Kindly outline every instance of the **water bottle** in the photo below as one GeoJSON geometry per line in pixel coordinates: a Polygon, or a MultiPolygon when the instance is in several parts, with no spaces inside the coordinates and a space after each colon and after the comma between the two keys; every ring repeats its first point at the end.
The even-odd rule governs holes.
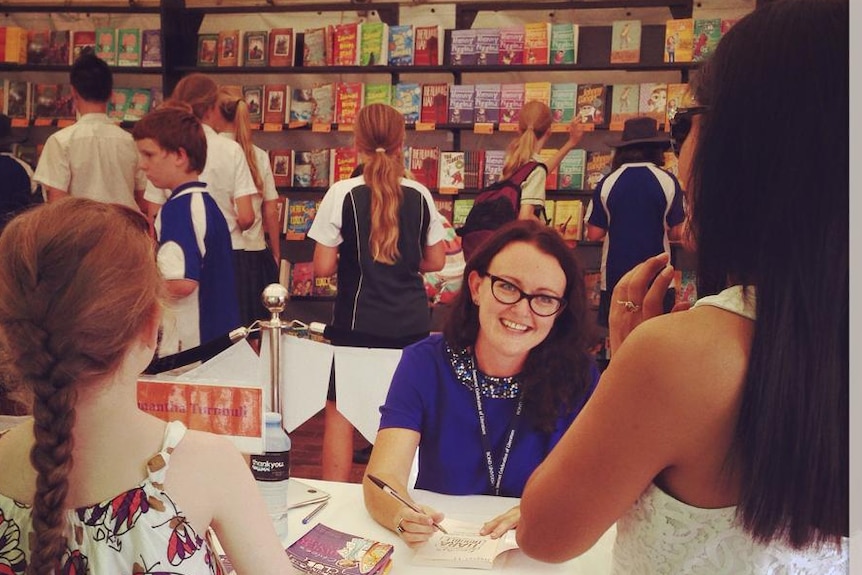
{"type": "Polygon", "coordinates": [[[288,523],[287,511],[289,507],[287,503],[291,440],[283,428],[281,415],[273,412],[266,412],[265,417],[266,425],[264,435],[265,452],[261,454],[252,454],[250,458],[251,469],[259,490],[264,499],[272,521],[280,538],[284,540],[287,535],[288,523]]]}

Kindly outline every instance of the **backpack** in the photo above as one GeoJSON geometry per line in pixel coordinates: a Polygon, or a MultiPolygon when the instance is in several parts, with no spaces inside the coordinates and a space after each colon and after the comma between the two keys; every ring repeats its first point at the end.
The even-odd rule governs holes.
{"type": "Polygon", "coordinates": [[[465,259],[469,259],[473,252],[496,230],[505,224],[516,220],[520,211],[521,185],[534,170],[540,166],[546,169],[544,164],[534,161],[529,161],[523,165],[510,177],[492,184],[480,192],[476,198],[463,226],[455,232],[462,238],[462,247],[465,259]]]}

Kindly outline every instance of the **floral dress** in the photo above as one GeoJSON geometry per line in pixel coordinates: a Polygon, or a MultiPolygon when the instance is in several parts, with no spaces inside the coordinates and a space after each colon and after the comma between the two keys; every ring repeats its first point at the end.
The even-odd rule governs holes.
{"type": "MultiPolygon", "coordinates": [[[[148,475],[140,485],[100,503],[67,511],[67,546],[58,575],[147,575],[183,575],[198,574],[219,575],[223,572],[209,540],[198,535],[187,521],[182,512],[163,489],[172,451],[185,435],[186,429],[182,422],[175,421],[167,424],[162,449],[147,462],[148,475]]],[[[22,575],[26,573],[33,530],[30,506],[0,494],[0,575],[22,575]]]]}

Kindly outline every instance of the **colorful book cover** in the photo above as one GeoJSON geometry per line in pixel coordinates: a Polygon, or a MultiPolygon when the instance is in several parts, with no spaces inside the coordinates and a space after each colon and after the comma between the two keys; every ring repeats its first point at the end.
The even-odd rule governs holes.
{"type": "Polygon", "coordinates": [[[80,55],[84,49],[91,48],[95,53],[96,37],[95,30],[84,30],[80,31],[72,31],[72,51],[70,64],[74,62],[80,55]]]}
{"type": "Polygon", "coordinates": [[[463,30],[452,30],[451,35],[450,64],[456,66],[476,65],[478,61],[477,36],[477,30],[465,29],[463,30]]]}
{"type": "Polygon", "coordinates": [[[525,89],[523,83],[506,83],[501,85],[500,110],[500,124],[518,124],[521,109],[525,103],[524,94],[525,89]]]}
{"type": "Polygon", "coordinates": [[[586,160],[586,151],[583,149],[573,149],[564,156],[558,167],[558,184],[557,189],[562,190],[580,190],[584,188],[584,180],[586,160]]]}
{"type": "Polygon", "coordinates": [[[575,242],[582,239],[583,231],[583,201],[576,199],[558,200],[555,203],[553,226],[567,242],[575,242]]]}
{"type": "Polygon", "coordinates": [[[116,65],[117,59],[116,36],[116,32],[115,28],[109,27],[98,27],[95,29],[96,43],[95,48],[97,56],[103,60],[111,66],[116,65]]]}
{"type": "Polygon", "coordinates": [[[5,27],[0,27],[0,32],[5,32],[5,39],[0,45],[0,53],[3,57],[0,57],[0,62],[25,64],[27,60],[27,30],[21,27],[13,26],[7,26],[5,27]]]}
{"type": "Polygon", "coordinates": [[[560,124],[568,124],[575,118],[577,90],[577,84],[573,83],[560,83],[551,85],[550,105],[553,123],[560,124]]]}
{"type": "Polygon", "coordinates": [[[413,58],[415,66],[438,66],[442,64],[443,45],[442,36],[442,30],[440,25],[430,25],[426,26],[416,26],[414,29],[414,53],[413,58]]]}
{"type": "Polygon", "coordinates": [[[474,119],[475,123],[498,123],[500,119],[501,84],[496,83],[490,84],[478,84],[475,86],[474,109],[475,110],[474,119]]]}
{"type": "Polygon", "coordinates": [[[697,301],[697,281],[696,272],[684,270],[676,270],[674,274],[675,278],[674,284],[676,288],[676,293],[675,295],[677,304],[686,302],[692,305],[697,301]]]}
{"type": "Polygon", "coordinates": [[[413,65],[414,38],[414,30],[412,25],[408,24],[389,26],[388,55],[388,61],[390,66],[409,66],[413,65]]]}
{"type": "Polygon", "coordinates": [[[675,62],[691,62],[693,57],[693,18],[687,18],[685,19],[675,19],[666,21],[664,52],[664,62],[672,63],[675,62]]]}
{"type": "Polygon", "coordinates": [[[263,85],[256,85],[242,86],[243,97],[246,103],[249,113],[249,121],[253,124],[261,124],[263,117],[263,106],[264,90],[263,85]]]}
{"type": "Polygon", "coordinates": [[[414,124],[419,121],[421,109],[421,85],[417,83],[399,83],[394,86],[392,102],[393,107],[403,115],[406,124],[414,124]]]}
{"type": "Polygon", "coordinates": [[[266,84],[264,87],[264,100],[265,104],[263,114],[263,122],[269,124],[275,124],[282,125],[286,123],[286,117],[285,113],[288,108],[288,87],[284,84],[266,84]]]}
{"type": "Polygon", "coordinates": [[[474,120],[475,96],[474,85],[451,85],[449,91],[449,106],[448,123],[453,124],[472,124],[474,120]]]}
{"type": "Polygon", "coordinates": [[[438,148],[422,147],[410,147],[410,164],[409,169],[414,179],[432,190],[437,189],[438,185],[438,176],[439,158],[440,152],[438,148]]]}
{"type": "Polygon", "coordinates": [[[366,83],[364,86],[363,105],[369,105],[375,103],[390,104],[392,100],[392,85],[388,83],[366,83]]]}
{"type": "Polygon", "coordinates": [[[641,37],[642,28],[640,20],[615,20],[612,24],[611,49],[610,52],[610,63],[640,63],[641,37]]]}
{"type": "Polygon", "coordinates": [[[693,30],[693,44],[692,61],[702,61],[707,59],[715,50],[721,37],[722,22],[720,18],[702,19],[694,19],[693,30]]]}
{"type": "Polygon", "coordinates": [[[270,66],[289,67],[294,66],[295,40],[295,36],[293,28],[272,28],[269,33],[268,60],[270,66]]]}
{"type": "Polygon", "coordinates": [[[112,88],[111,97],[108,104],[107,113],[108,117],[116,121],[123,121],[127,110],[131,103],[133,88],[112,88]]]}
{"type": "Polygon", "coordinates": [[[477,65],[495,65],[499,63],[500,30],[496,28],[481,28],[475,30],[476,34],[477,65]]]}
{"type": "Polygon", "coordinates": [[[117,30],[117,66],[140,66],[142,58],[141,37],[141,31],[137,28],[121,28],[117,30]]]}
{"type": "Polygon", "coordinates": [[[723,37],[729,30],[729,29],[739,21],[739,18],[734,18],[726,19],[722,18],[721,21],[721,36],[723,37]]]}
{"type": "Polygon", "coordinates": [[[576,104],[578,117],[581,123],[597,126],[603,124],[605,119],[605,108],[606,86],[603,84],[579,84],[578,88],[576,104]]]}
{"type": "Polygon", "coordinates": [[[218,50],[216,62],[218,67],[230,67],[239,65],[239,55],[240,45],[239,30],[223,30],[218,33],[218,50]]]}
{"type": "Polygon", "coordinates": [[[464,189],[478,190],[482,188],[482,180],[484,172],[484,168],[485,150],[470,150],[464,151],[464,189]]]}
{"type": "Polygon", "coordinates": [[[349,22],[335,25],[333,29],[333,40],[332,63],[336,66],[356,66],[359,62],[359,22],[349,22]]]}
{"type": "Polygon", "coordinates": [[[571,23],[556,23],[551,25],[551,34],[549,50],[551,63],[556,65],[577,64],[579,33],[579,25],[571,23]]]}
{"type": "Polygon", "coordinates": [[[335,123],[345,125],[351,125],[355,124],[358,113],[363,104],[363,99],[364,85],[360,82],[339,82],[336,84],[335,101],[335,123]]]}
{"type": "Polygon", "coordinates": [[[471,198],[456,198],[453,203],[452,226],[457,229],[461,227],[465,224],[467,217],[475,202],[475,199],[471,198]]]}
{"type": "Polygon", "coordinates": [[[311,187],[322,188],[327,188],[330,184],[329,178],[330,174],[330,153],[329,149],[316,149],[311,151],[311,163],[312,167],[311,182],[311,187]]]}
{"type": "MultiPolygon", "coordinates": [[[[313,295],[314,271],[314,265],[312,261],[306,262],[294,262],[291,267],[291,273],[290,296],[309,296],[313,295]]],[[[293,208],[293,202],[291,202],[289,208],[293,208]]],[[[303,231],[303,240],[305,234],[303,231]]],[[[289,218],[291,212],[289,211],[289,218]]]]}
{"type": "Polygon", "coordinates": [[[483,187],[487,187],[501,180],[502,178],[502,172],[505,160],[505,151],[501,150],[485,150],[485,159],[483,187]]]}
{"type": "Polygon", "coordinates": [[[673,115],[678,108],[687,108],[696,105],[696,101],[692,93],[688,84],[682,83],[667,83],[666,112],[664,123],[667,130],[669,127],[667,118],[673,115]]]}
{"type": "Polygon", "coordinates": [[[46,64],[45,59],[50,41],[50,30],[46,28],[44,29],[29,29],[27,32],[27,48],[26,52],[27,58],[26,63],[33,65],[41,65],[46,64]]]}
{"type": "Polygon", "coordinates": [[[218,49],[218,34],[213,33],[198,34],[198,44],[197,67],[211,67],[216,65],[218,49]]]}
{"type": "Polygon", "coordinates": [[[269,153],[272,170],[276,186],[283,187],[290,186],[292,181],[291,177],[292,151],[288,149],[272,149],[269,153]]]}
{"type": "Polygon", "coordinates": [[[308,88],[294,88],[291,93],[289,109],[289,122],[301,122],[310,123],[312,119],[312,114],[314,109],[314,105],[312,89],[308,88]]]}
{"type": "MultiPolygon", "coordinates": [[[[547,173],[545,185],[546,190],[556,190],[558,187],[558,167],[547,173]]],[[[541,162],[547,166],[552,158],[560,151],[558,149],[550,148],[541,148],[537,155],[541,158],[541,162]]]]}
{"type": "Polygon", "coordinates": [[[162,43],[162,37],[160,29],[149,29],[141,31],[141,45],[142,49],[141,64],[144,67],[160,67],[163,65],[161,41],[162,43]]]}
{"type": "Polygon", "coordinates": [[[539,81],[537,82],[526,82],[524,85],[524,102],[538,101],[550,106],[551,90],[551,82],[539,81]]]}
{"type": "Polygon", "coordinates": [[[389,544],[335,530],[319,522],[307,533],[286,549],[293,566],[301,571],[313,573],[325,573],[329,575],[380,575],[390,560],[394,547],[389,544]]]}
{"type": "Polygon", "coordinates": [[[640,83],[639,100],[639,115],[648,116],[655,119],[659,125],[664,123],[666,114],[667,96],[667,84],[663,83],[640,83]]]}
{"type": "Polygon", "coordinates": [[[440,193],[447,194],[452,194],[457,193],[457,190],[463,190],[465,186],[465,159],[464,152],[460,151],[441,151],[439,157],[438,189],[440,193]]]}
{"type": "Polygon", "coordinates": [[[524,24],[524,64],[531,65],[547,65],[549,61],[550,29],[550,24],[545,22],[533,22],[524,24]]]}
{"type": "Polygon", "coordinates": [[[312,292],[312,295],[316,297],[333,297],[337,295],[337,274],[333,274],[333,276],[325,277],[314,277],[314,284],[312,292]]]}
{"type": "Polygon", "coordinates": [[[383,22],[362,22],[359,27],[359,65],[364,66],[387,65],[388,61],[389,31],[389,25],[383,22]]]}
{"type": "Polygon", "coordinates": [[[293,187],[308,188],[312,187],[312,160],[311,151],[293,151],[291,168],[293,187]]]}
{"type": "Polygon", "coordinates": [[[326,66],[332,58],[330,48],[328,42],[330,38],[331,30],[325,27],[315,28],[305,30],[303,41],[303,66],[326,66]]]}
{"type": "Polygon", "coordinates": [[[262,67],[268,65],[268,37],[269,33],[266,29],[256,31],[245,31],[243,34],[243,65],[251,67],[262,67]]]}
{"type": "Polygon", "coordinates": [[[438,212],[445,218],[447,222],[451,222],[453,215],[453,208],[454,200],[451,198],[447,198],[435,197],[434,200],[435,206],[438,212]]]}
{"type": "Polygon", "coordinates": [[[129,122],[134,122],[139,120],[145,116],[150,110],[152,106],[152,94],[150,90],[146,88],[132,88],[129,103],[124,114],[123,120],[129,122]]]}
{"type": "Polygon", "coordinates": [[[598,151],[588,151],[586,157],[585,177],[586,181],[586,186],[588,190],[594,190],[603,177],[611,172],[612,152],[598,151]]]}
{"type": "Polygon", "coordinates": [[[611,86],[611,116],[609,128],[612,130],[621,131],[626,120],[636,117],[639,112],[639,102],[640,84],[616,84],[611,86]]]}
{"type": "Polygon", "coordinates": [[[420,119],[422,123],[444,124],[448,122],[449,100],[449,85],[445,83],[422,84],[422,104],[420,114],[420,119]]]}
{"type": "Polygon", "coordinates": [[[30,83],[26,81],[9,79],[6,91],[6,97],[5,106],[6,114],[11,118],[21,119],[30,117],[30,105],[31,101],[30,92],[30,83]]]}
{"type": "Polygon", "coordinates": [[[313,106],[311,116],[311,122],[314,124],[331,124],[334,120],[335,98],[335,85],[332,83],[320,83],[315,85],[312,89],[313,106]]]}
{"type": "Polygon", "coordinates": [[[525,32],[523,27],[519,26],[505,27],[500,29],[500,50],[499,63],[506,65],[518,65],[524,63],[525,32]]]}
{"type": "Polygon", "coordinates": [[[349,178],[358,165],[358,153],[355,147],[340,147],[331,149],[330,168],[330,182],[335,182],[349,178]]]}
{"type": "Polygon", "coordinates": [[[54,30],[50,32],[49,43],[44,62],[50,65],[66,65],[70,64],[71,33],[67,30],[54,30]]]}

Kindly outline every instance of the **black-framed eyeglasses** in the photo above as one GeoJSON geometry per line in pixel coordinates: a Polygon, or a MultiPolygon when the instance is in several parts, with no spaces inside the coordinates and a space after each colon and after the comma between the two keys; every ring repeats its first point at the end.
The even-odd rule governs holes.
{"type": "Polygon", "coordinates": [[[544,317],[552,316],[559,312],[567,305],[567,301],[562,298],[545,294],[528,294],[507,280],[491,274],[486,274],[491,280],[491,290],[492,294],[497,301],[503,304],[512,305],[517,303],[523,299],[527,300],[530,308],[535,314],[544,317]]]}
{"type": "Polygon", "coordinates": [[[698,114],[702,114],[708,111],[708,106],[694,106],[687,108],[678,108],[668,119],[670,124],[671,146],[675,155],[679,156],[682,145],[689,134],[692,126],[692,118],[698,114]]]}

